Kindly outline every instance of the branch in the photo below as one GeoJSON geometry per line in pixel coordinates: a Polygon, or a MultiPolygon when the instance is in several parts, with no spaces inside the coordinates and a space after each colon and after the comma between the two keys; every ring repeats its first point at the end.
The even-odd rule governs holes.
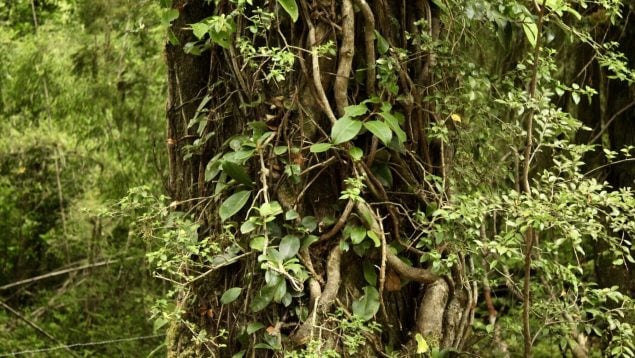
{"type": "MultiPolygon", "coordinates": [[[[86,269],[90,268],[103,266],[121,261],[121,260],[109,260],[96,263],[88,264],[82,266],[60,270],[41,275],[27,279],[8,284],[0,287],[0,291],[2,291],[14,287],[30,283],[49,278],[58,276],[69,273],[86,269]]],[[[129,257],[122,260],[127,260],[133,259],[136,257],[129,257]]]]}
{"type": "Polygon", "coordinates": [[[340,116],[344,116],[345,108],[348,104],[347,92],[350,73],[352,69],[352,64],[355,47],[355,28],[353,7],[351,0],[343,0],[341,5],[342,17],[342,40],[339,51],[339,60],[337,74],[334,85],[334,94],[337,110],[340,116]]]}

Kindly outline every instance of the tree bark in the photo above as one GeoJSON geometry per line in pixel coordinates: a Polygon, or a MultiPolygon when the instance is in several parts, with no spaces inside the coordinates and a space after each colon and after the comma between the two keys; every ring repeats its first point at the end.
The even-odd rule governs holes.
{"type": "MultiPolygon", "coordinates": [[[[435,63],[433,53],[411,61],[400,61],[392,51],[379,54],[373,32],[381,33],[391,47],[402,47],[416,54],[415,44],[405,39],[406,31],[423,31],[410,25],[421,18],[431,22],[430,37],[441,36],[438,10],[431,0],[414,2],[297,0],[299,17],[295,24],[276,1],[267,3],[264,10],[278,13],[265,36],[250,34],[246,17],[236,17],[236,30],[227,49],[215,44],[198,57],[184,53],[183,45],[194,40],[190,25],[210,16],[231,14],[236,4],[220,0],[216,6],[202,0],[174,1],[181,16],[169,28],[179,43],[166,45],[166,58],[168,67],[167,142],[170,163],[169,186],[174,210],[188,212],[200,222],[200,237],[211,236],[221,246],[229,246],[218,216],[218,207],[229,194],[218,190],[218,180],[205,181],[205,169],[212,157],[224,151],[229,137],[250,132],[247,122],[260,121],[274,133],[267,144],[298,149],[279,156],[266,149],[246,163],[247,172],[256,184],[257,200],[278,201],[285,211],[295,209],[301,218],[314,215],[319,223],[318,241],[297,254],[311,278],[288,307],[273,303],[265,311],[251,312],[247,308],[263,281],[257,255],[249,255],[191,284],[178,299],[182,320],[173,324],[168,335],[169,357],[228,356],[243,350],[248,357],[273,352],[253,349],[261,340],[257,334],[244,336],[244,326],[257,320],[269,326],[266,334],[276,337],[285,350],[295,349],[316,340],[339,351],[343,349],[337,336],[324,329],[337,326],[329,316],[338,308],[350,313],[352,302],[361,298],[365,283],[360,260],[353,250],[343,251],[340,245],[343,223],[357,223],[384,236],[383,249],[369,247],[363,259],[380,268],[380,293],[383,306],[373,319],[382,325],[382,332],[365,335],[376,355],[387,345],[410,352],[417,332],[435,347],[461,349],[469,333],[476,302],[476,287],[469,280],[469,258],[462,257],[449,275],[441,277],[418,263],[422,251],[410,247],[404,240],[416,230],[398,208],[417,209],[436,200],[419,194],[418,188],[434,191],[422,178],[430,173],[421,168],[438,168],[436,175],[450,175],[451,145],[426,142],[427,130],[436,117],[420,88],[429,88],[435,63]],[[348,107],[373,97],[405,116],[404,128],[409,135],[402,151],[384,146],[368,133],[360,133],[353,143],[323,155],[311,153],[308,145],[327,140],[334,122],[348,107]],[[262,77],[270,62],[251,67],[249,58],[240,52],[236,42],[239,37],[251,39],[254,46],[278,47],[294,53],[295,61],[292,70],[285,73],[285,79],[274,83],[262,77]],[[376,60],[381,57],[396,60],[397,93],[392,93],[376,80],[376,60]],[[357,176],[365,178],[366,189],[360,193],[364,204],[356,205],[338,199],[346,186],[344,179],[357,176]],[[413,193],[387,195],[385,185],[375,176],[377,164],[389,168],[386,154],[399,164],[391,191],[413,193]],[[203,132],[187,127],[205,96],[207,116],[203,132]],[[226,306],[220,304],[220,296],[228,287],[243,287],[242,299],[226,306]],[[316,48],[333,40],[337,55],[318,55],[316,48]],[[364,159],[356,161],[347,153],[353,144],[363,149],[364,159]],[[288,172],[280,170],[293,164],[300,168],[299,180],[294,182],[288,172]],[[202,342],[194,339],[201,329],[216,339],[202,342]],[[326,217],[340,218],[340,224],[329,226],[326,217]],[[388,243],[403,250],[397,255],[386,248],[388,243]],[[299,318],[297,309],[308,309],[309,316],[299,318]],[[357,79],[356,71],[367,74],[357,79]],[[185,155],[195,147],[193,155],[185,155]]],[[[250,247],[235,227],[236,239],[242,248],[250,247]]],[[[246,6],[244,14],[253,16],[254,7],[246,6]]],[[[371,111],[381,110],[371,103],[371,111]]]]}

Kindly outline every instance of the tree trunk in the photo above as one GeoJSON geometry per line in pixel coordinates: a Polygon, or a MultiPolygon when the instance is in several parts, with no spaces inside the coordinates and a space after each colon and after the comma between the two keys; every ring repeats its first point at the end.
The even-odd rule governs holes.
{"type": "Polygon", "coordinates": [[[378,355],[389,348],[406,353],[416,350],[415,335],[420,334],[431,347],[460,350],[468,337],[476,303],[476,284],[470,281],[470,258],[462,256],[452,268],[439,275],[420,263],[421,256],[432,249],[447,255],[443,247],[412,247],[409,238],[421,236],[408,216],[412,211],[440,205],[441,190],[426,180],[432,175],[445,185],[452,163],[451,145],[427,140],[429,126],[439,121],[433,104],[424,99],[431,94],[435,57],[432,51],[406,62],[395,48],[422,53],[405,35],[426,31],[432,39],[443,35],[437,9],[432,1],[334,0],[297,1],[297,21],[292,21],[293,9],[282,9],[283,1],[241,7],[233,2],[174,1],[180,17],[172,23],[173,43],[165,47],[169,76],[167,145],[170,159],[169,188],[174,210],[188,212],[200,222],[199,237],[211,237],[222,249],[237,247],[229,263],[189,285],[177,302],[183,313],[168,331],[169,356],[229,356],[242,351],[247,356],[275,355],[275,351],[257,350],[258,344],[288,351],[306,346],[348,352],[338,333],[338,321],[360,315],[360,302],[374,306],[373,292],[378,292],[379,308],[370,309],[370,320],[381,324],[381,331],[362,331],[367,355],[378,355]],[[211,46],[197,56],[184,53],[186,44],[197,40],[189,26],[211,16],[231,18],[236,29],[227,36],[212,29],[211,46]],[[384,123],[339,142],[335,140],[337,119],[347,116],[384,123]],[[292,257],[285,257],[285,263],[298,259],[304,274],[271,265],[272,248],[284,249],[298,236],[305,245],[292,257]],[[248,192],[247,205],[230,218],[222,211],[228,197],[248,192]],[[238,300],[222,305],[221,296],[229,287],[243,287],[238,300]],[[264,217],[264,206],[271,207],[281,206],[270,224],[259,224],[256,219],[264,217]],[[230,157],[218,157],[218,153],[245,153],[245,161],[230,157]],[[351,239],[351,230],[362,228],[362,243],[351,239]],[[268,329],[251,333],[250,322],[260,322],[268,329]],[[365,105],[363,114],[353,114],[350,105],[365,105]],[[326,152],[310,145],[331,142],[326,152]],[[386,122],[391,128],[392,140],[385,139],[386,122]],[[270,292],[285,286],[280,298],[270,292]],[[292,63],[284,62],[284,54],[294,55],[292,63]],[[267,25],[265,12],[276,13],[267,25]],[[356,189],[350,177],[364,183],[356,189]],[[413,25],[424,18],[425,26],[413,25]],[[267,310],[257,305],[263,299],[267,310]]]}

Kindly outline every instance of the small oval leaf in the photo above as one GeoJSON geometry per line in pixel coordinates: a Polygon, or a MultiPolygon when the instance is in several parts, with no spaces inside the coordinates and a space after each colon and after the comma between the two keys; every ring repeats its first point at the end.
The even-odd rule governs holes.
{"type": "Polygon", "coordinates": [[[332,144],[328,143],[319,143],[311,145],[310,150],[310,152],[315,153],[319,153],[324,152],[328,150],[332,147],[332,144]]]}
{"type": "Polygon", "coordinates": [[[236,300],[242,291],[242,287],[234,287],[225,291],[222,296],[220,300],[222,304],[228,304],[236,300]]]}

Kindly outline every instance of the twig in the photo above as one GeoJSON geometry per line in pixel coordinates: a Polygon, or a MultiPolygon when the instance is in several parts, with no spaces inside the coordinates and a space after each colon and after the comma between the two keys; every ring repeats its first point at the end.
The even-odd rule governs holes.
{"type": "Polygon", "coordinates": [[[615,119],[630,108],[635,105],[635,100],[634,100],[628,104],[615,113],[601,128],[599,132],[590,140],[588,144],[592,144],[596,142],[606,131],[615,119]]]}
{"type": "MultiPolygon", "coordinates": [[[[110,260],[89,264],[83,265],[78,267],[70,268],[52,272],[12,283],[0,287],[0,291],[2,291],[14,287],[38,281],[49,278],[58,276],[69,273],[86,269],[90,268],[103,266],[121,261],[121,260],[110,260]]],[[[122,260],[135,259],[137,257],[129,257],[122,260]]]]}
{"type": "Polygon", "coordinates": [[[330,231],[320,236],[319,240],[322,241],[328,240],[337,234],[345,224],[355,205],[354,201],[349,199],[345,208],[342,214],[336,223],[331,229],[330,231]]]}

